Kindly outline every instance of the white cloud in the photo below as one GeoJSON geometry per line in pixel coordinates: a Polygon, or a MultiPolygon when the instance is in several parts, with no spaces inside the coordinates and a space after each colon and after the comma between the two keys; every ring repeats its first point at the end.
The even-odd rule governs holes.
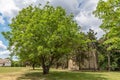
{"type": "Polygon", "coordinates": [[[98,33],[97,36],[99,38],[105,33],[98,27],[101,25],[102,21],[97,18],[96,19],[92,13],[96,8],[97,4],[99,0],[53,0],[51,3],[52,5],[57,6],[61,6],[67,10],[67,13],[73,13],[75,15],[75,19],[82,28],[83,31],[85,32],[89,30],[89,29],[93,29],[94,31],[98,33]]]}
{"type": "Polygon", "coordinates": [[[98,1],[99,0],[84,0],[82,1],[81,2],[79,6],[80,10],[80,11],[78,15],[76,15],[75,19],[76,19],[78,23],[82,28],[84,32],[85,30],[85,32],[89,30],[89,29],[93,29],[94,31],[98,33],[97,36],[99,38],[105,33],[98,27],[101,25],[102,21],[97,18],[94,18],[96,17],[92,14],[93,12],[96,8],[98,1]]]}
{"type": "MultiPolygon", "coordinates": [[[[55,6],[61,6],[67,10],[67,13],[73,13],[75,16],[75,18],[79,25],[82,27],[83,31],[88,31],[88,29],[93,28],[91,29],[96,29],[94,30],[98,32],[98,35],[100,31],[101,32],[103,31],[99,29],[99,25],[101,24],[101,21],[93,16],[92,12],[94,11],[97,5],[97,2],[100,0],[0,0],[0,11],[3,15],[11,18],[17,15],[18,11],[27,6],[31,4],[35,4],[34,5],[40,4],[38,3],[44,4],[48,1],[50,1],[50,5],[51,4],[55,6]]],[[[3,20],[2,22],[4,22],[3,20]]]]}
{"type": "Polygon", "coordinates": [[[9,56],[9,54],[0,54],[0,58],[8,58],[9,56]]]}
{"type": "Polygon", "coordinates": [[[0,41],[0,49],[7,49],[7,47],[2,43],[4,42],[0,41]]]}
{"type": "Polygon", "coordinates": [[[19,10],[15,5],[14,0],[0,0],[0,12],[1,12],[3,16],[12,17],[13,17],[15,12],[19,10]]]}
{"type": "MultiPolygon", "coordinates": [[[[37,3],[37,1],[40,1],[38,0],[21,0],[23,1],[19,0],[0,0],[0,14],[1,12],[3,16],[11,18],[9,19],[12,20],[10,19],[17,15],[20,10],[25,7],[26,7],[31,4],[37,3]]],[[[40,0],[41,1],[43,0],[40,0]]]]}
{"type": "Polygon", "coordinates": [[[0,51],[0,55],[9,55],[10,53],[10,51],[8,50],[3,50],[5,51],[0,51]]]}
{"type": "Polygon", "coordinates": [[[0,15],[0,24],[4,24],[5,22],[2,15],[1,17],[0,15]]]}
{"type": "MultiPolygon", "coordinates": [[[[9,22],[11,22],[11,19],[16,16],[21,9],[35,2],[36,1],[38,0],[21,0],[23,1],[19,0],[0,0],[0,13],[2,13],[2,17],[6,17],[9,18],[9,22]]],[[[0,18],[0,22],[2,20],[2,24],[4,22],[5,22],[2,18],[1,20],[0,18]]]]}
{"type": "Polygon", "coordinates": [[[67,13],[72,13],[76,15],[79,11],[79,7],[78,9],[79,4],[77,0],[52,0],[51,3],[52,5],[57,6],[61,6],[66,9],[67,13]]]}
{"type": "Polygon", "coordinates": [[[92,11],[88,11],[82,10],[84,11],[81,10],[80,12],[75,18],[79,24],[79,26],[80,24],[83,30],[88,30],[90,28],[94,27],[97,28],[95,27],[99,28],[99,27],[102,22],[102,21],[94,17],[94,14],[93,16],[92,11]]]}
{"type": "Polygon", "coordinates": [[[10,52],[11,51],[7,50],[7,46],[4,45],[2,41],[0,41],[0,58],[5,58],[9,56],[10,52]]]}

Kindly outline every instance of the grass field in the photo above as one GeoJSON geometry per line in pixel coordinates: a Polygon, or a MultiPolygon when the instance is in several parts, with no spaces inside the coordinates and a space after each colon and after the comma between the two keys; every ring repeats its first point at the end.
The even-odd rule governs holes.
{"type": "Polygon", "coordinates": [[[42,70],[39,69],[33,70],[29,68],[23,68],[17,67],[19,68],[14,67],[10,68],[12,67],[0,67],[0,80],[120,80],[120,72],[81,72],[62,70],[51,70],[50,74],[46,75],[42,75],[42,70]]]}
{"type": "Polygon", "coordinates": [[[3,73],[7,73],[14,72],[18,72],[26,68],[16,67],[0,67],[0,74],[3,73]]]}

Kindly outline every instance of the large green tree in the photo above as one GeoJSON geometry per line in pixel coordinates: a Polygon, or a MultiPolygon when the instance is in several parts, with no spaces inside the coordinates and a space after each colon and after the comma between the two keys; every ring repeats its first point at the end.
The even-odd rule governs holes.
{"type": "Polygon", "coordinates": [[[120,32],[120,1],[118,0],[99,0],[97,7],[97,8],[94,12],[94,14],[102,20],[102,23],[101,28],[106,32],[105,36],[106,38],[104,42],[104,44],[107,48],[108,52],[107,50],[108,56],[108,65],[109,71],[111,66],[110,65],[111,60],[110,62],[110,55],[113,55],[110,53],[113,53],[117,51],[119,51],[120,47],[120,34],[119,36],[120,32]]]}
{"type": "Polygon", "coordinates": [[[120,49],[120,34],[119,36],[120,32],[120,1],[118,0],[99,0],[96,10],[95,9],[94,14],[102,20],[101,28],[106,32],[106,38],[107,38],[105,42],[103,43],[110,46],[107,47],[107,50],[120,49]]]}
{"type": "Polygon", "coordinates": [[[65,10],[63,8],[59,7],[54,7],[47,4],[43,7],[39,6],[30,6],[26,8],[22,9],[16,17],[12,19],[12,23],[10,25],[11,30],[7,32],[3,32],[3,34],[5,37],[9,42],[9,50],[10,48],[13,52],[13,53],[17,55],[22,59],[27,61],[28,60],[36,61],[36,60],[41,63],[43,70],[43,74],[45,74],[49,73],[49,70],[54,61],[58,60],[64,55],[71,53],[71,52],[77,45],[80,41],[81,35],[79,32],[80,31],[78,26],[76,22],[73,20],[73,16],[71,15],[66,14],[65,10]]]}

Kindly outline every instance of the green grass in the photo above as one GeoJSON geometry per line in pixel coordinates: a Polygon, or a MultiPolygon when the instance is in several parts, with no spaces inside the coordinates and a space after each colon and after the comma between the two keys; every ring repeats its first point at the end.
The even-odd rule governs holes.
{"type": "Polygon", "coordinates": [[[120,80],[120,72],[83,72],[75,71],[61,70],[57,70],[53,69],[49,72],[51,73],[47,75],[43,75],[42,72],[42,70],[40,69],[33,70],[29,68],[13,67],[0,67],[0,77],[3,77],[1,78],[0,79],[1,80],[12,80],[10,79],[15,80],[120,80]]]}
{"type": "Polygon", "coordinates": [[[18,72],[22,70],[24,68],[18,67],[0,67],[0,74],[3,73],[7,73],[14,72],[18,72]]]}
{"type": "Polygon", "coordinates": [[[68,71],[59,71],[55,70],[57,71],[53,70],[49,73],[51,74],[45,75],[44,76],[40,70],[33,70],[35,71],[31,70],[25,74],[17,79],[18,80],[120,80],[120,73],[118,72],[78,72],[72,71],[74,72],[68,71]]]}
{"type": "Polygon", "coordinates": [[[36,80],[108,80],[106,79],[101,77],[101,75],[97,76],[99,75],[95,75],[87,73],[82,73],[68,72],[52,72],[52,73],[47,75],[43,75],[39,72],[35,72],[33,73],[29,73],[24,76],[25,77],[21,77],[17,80],[25,79],[36,80]]]}

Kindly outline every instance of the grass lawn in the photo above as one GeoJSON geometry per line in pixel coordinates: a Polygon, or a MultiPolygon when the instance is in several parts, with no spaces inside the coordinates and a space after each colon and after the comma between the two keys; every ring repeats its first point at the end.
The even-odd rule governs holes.
{"type": "Polygon", "coordinates": [[[24,69],[25,68],[17,67],[0,67],[0,74],[3,73],[7,73],[14,72],[18,72],[24,69]]]}
{"type": "Polygon", "coordinates": [[[63,70],[65,71],[61,70],[51,70],[50,74],[46,75],[42,75],[42,70],[39,69],[33,70],[29,68],[15,68],[7,67],[3,68],[5,67],[0,67],[0,80],[120,80],[120,72],[81,72],[69,71],[65,70],[67,71],[63,70]],[[1,72],[2,71],[4,72],[1,72]]]}

